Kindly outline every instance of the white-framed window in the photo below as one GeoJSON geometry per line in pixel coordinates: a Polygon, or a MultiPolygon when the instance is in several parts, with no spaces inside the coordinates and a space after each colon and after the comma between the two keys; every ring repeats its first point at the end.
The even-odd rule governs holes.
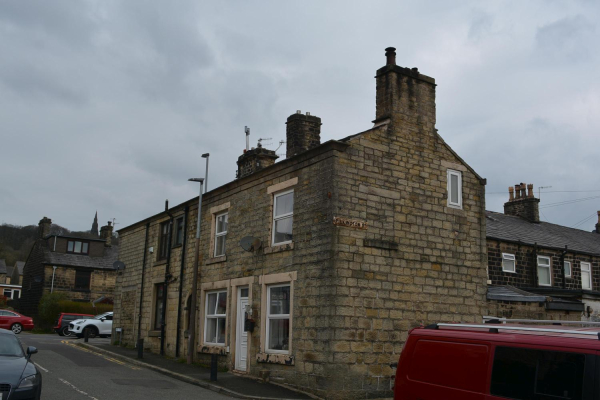
{"type": "Polygon", "coordinates": [[[278,245],[291,243],[293,238],[292,234],[294,199],[294,191],[292,190],[274,194],[273,210],[272,243],[274,245],[278,245]]]}
{"type": "Polygon", "coordinates": [[[12,289],[4,289],[4,293],[3,291],[5,297],[12,299],[13,293],[12,289]]]}
{"type": "Polygon", "coordinates": [[[227,297],[227,290],[219,291],[206,293],[206,298],[204,332],[204,341],[206,344],[217,345],[225,345],[226,323],[227,297]]]}
{"type": "Polygon", "coordinates": [[[459,171],[449,169],[447,172],[447,180],[448,202],[448,206],[455,208],[462,208],[462,173],[459,171]]]}
{"type": "Polygon", "coordinates": [[[570,277],[572,276],[572,272],[571,263],[570,261],[564,261],[564,273],[565,277],[570,277]]]}
{"type": "Polygon", "coordinates": [[[581,274],[582,285],[582,289],[584,289],[591,290],[592,288],[591,264],[587,262],[580,262],[581,274]]]}
{"type": "Polygon", "coordinates": [[[538,256],[537,259],[538,285],[543,286],[551,286],[551,261],[549,257],[543,256],[538,256]]]}
{"type": "Polygon", "coordinates": [[[502,253],[502,268],[503,272],[507,272],[516,273],[516,266],[515,255],[513,254],[506,253],[502,253]]]}
{"type": "Polygon", "coordinates": [[[290,304],[291,286],[288,282],[287,284],[281,284],[268,286],[267,301],[266,341],[265,351],[273,353],[289,354],[290,346],[290,304]]]}
{"type": "Polygon", "coordinates": [[[226,249],[226,239],[228,228],[228,213],[226,212],[215,216],[215,234],[214,257],[224,256],[226,249]]]}

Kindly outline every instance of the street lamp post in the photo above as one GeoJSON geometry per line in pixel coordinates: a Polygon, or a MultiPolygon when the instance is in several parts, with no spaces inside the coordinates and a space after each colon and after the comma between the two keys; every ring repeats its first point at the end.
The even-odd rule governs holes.
{"type": "Polygon", "coordinates": [[[204,178],[190,178],[189,181],[200,183],[198,210],[197,216],[196,237],[194,256],[195,257],[192,281],[192,288],[191,303],[189,312],[191,317],[190,321],[188,346],[187,363],[190,364],[193,362],[193,355],[195,346],[196,326],[196,316],[197,294],[197,284],[199,268],[200,235],[201,229],[201,213],[203,186],[204,178]]]}
{"type": "Polygon", "coordinates": [[[205,153],[201,155],[202,158],[206,158],[206,163],[205,178],[204,182],[205,194],[208,190],[208,174],[209,162],[209,158],[210,154],[209,153],[205,153]]]}

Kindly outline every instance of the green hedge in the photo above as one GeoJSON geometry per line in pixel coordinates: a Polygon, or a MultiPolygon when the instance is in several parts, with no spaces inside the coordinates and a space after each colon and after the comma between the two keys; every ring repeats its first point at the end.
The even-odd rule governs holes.
{"type": "Polygon", "coordinates": [[[94,307],[91,302],[78,302],[66,300],[66,293],[49,293],[43,295],[39,306],[38,315],[38,319],[36,322],[36,326],[42,329],[47,328],[51,328],[59,315],[62,312],[96,315],[113,310],[113,304],[98,304],[94,307]]]}

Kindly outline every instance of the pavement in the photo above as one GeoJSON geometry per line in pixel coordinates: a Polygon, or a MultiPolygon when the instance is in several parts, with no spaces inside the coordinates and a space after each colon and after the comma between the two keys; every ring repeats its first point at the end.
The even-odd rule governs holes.
{"type": "Polygon", "coordinates": [[[289,389],[285,387],[245,377],[228,372],[218,372],[217,381],[210,381],[210,369],[193,364],[191,365],[145,351],[142,359],[137,359],[137,350],[91,340],[87,343],[83,343],[83,340],[77,340],[77,344],[88,349],[103,353],[115,359],[121,360],[131,364],[150,369],[173,378],[205,388],[228,396],[245,399],[275,399],[280,400],[317,399],[318,397],[289,389]]]}

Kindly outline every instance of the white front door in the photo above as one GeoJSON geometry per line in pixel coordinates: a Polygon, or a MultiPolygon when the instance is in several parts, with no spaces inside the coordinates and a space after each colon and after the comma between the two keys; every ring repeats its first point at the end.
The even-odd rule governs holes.
{"type": "Polygon", "coordinates": [[[235,369],[241,371],[247,371],[247,366],[248,332],[244,332],[244,322],[246,318],[245,306],[248,305],[248,288],[238,288],[237,320],[236,329],[236,342],[235,365],[235,369]]]}

